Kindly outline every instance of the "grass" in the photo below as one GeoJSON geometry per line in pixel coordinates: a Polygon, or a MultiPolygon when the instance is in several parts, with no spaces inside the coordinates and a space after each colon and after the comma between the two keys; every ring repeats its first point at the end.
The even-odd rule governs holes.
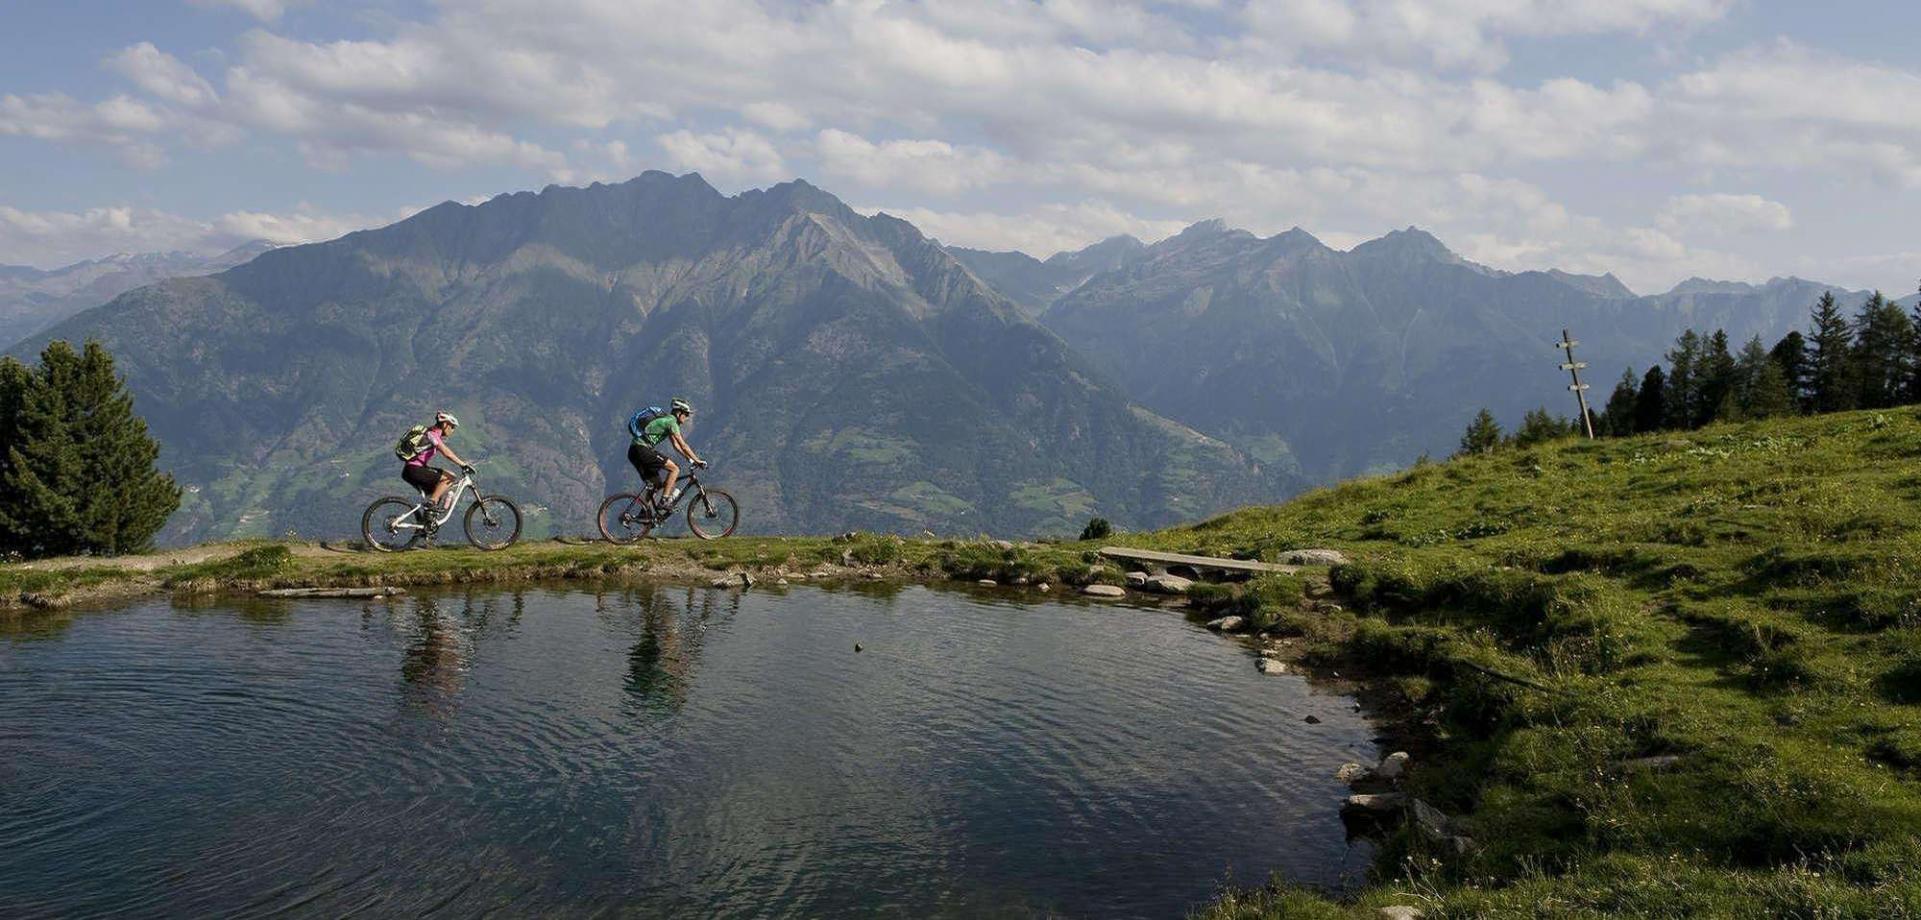
{"type": "Polygon", "coordinates": [[[1355,559],[1332,574],[1349,612],[1304,619],[1277,595],[1274,629],[1307,636],[1313,657],[1373,679],[1429,736],[1408,784],[1416,794],[1462,818],[1474,848],[1462,854],[1401,829],[1386,841],[1373,883],[1356,902],[1340,903],[1283,885],[1228,895],[1202,917],[1371,916],[1379,904],[1415,904],[1429,916],[1921,916],[1921,531],[1921,418],[1911,410],[1721,426],[1690,434],[1594,442],[1571,441],[1435,465],[1322,490],[1280,507],[1247,509],[1187,527],[1115,539],[1144,547],[1272,559],[1289,549],[1332,545],[1355,559]],[[1636,759],[1680,754],[1666,769],[1637,769],[1636,759]]]}
{"type": "MultiPolygon", "coordinates": [[[[1402,716],[1417,754],[1408,789],[1457,818],[1473,845],[1463,852],[1403,830],[1389,832],[1370,885],[1346,901],[1282,885],[1227,893],[1204,918],[1372,917],[1381,905],[1412,904],[1433,916],[1921,917],[1921,532],[1921,418],[1909,410],[1722,426],[1682,436],[1559,443],[1434,465],[1321,490],[1279,507],[1245,509],[1185,527],[1103,541],[1158,549],[1274,560],[1290,548],[1339,547],[1354,560],[1331,573],[1341,610],[1304,601],[1302,581],[1273,576],[1234,590],[1203,589],[1196,603],[1208,617],[1237,612],[1270,633],[1298,636],[1310,660],[1363,679],[1402,716]],[[1659,755],[1679,758],[1654,769],[1636,762],[1659,755]]],[[[149,590],[221,590],[265,585],[430,583],[638,575],[694,578],[731,570],[839,571],[1073,585],[1120,580],[1084,543],[1022,545],[865,536],[658,542],[638,548],[530,543],[496,554],[454,549],[389,556],[312,554],[261,543],[214,561],[140,574],[149,590]]],[[[102,565],[49,572],[0,565],[0,602],[78,595],[134,577],[102,565]]]]}

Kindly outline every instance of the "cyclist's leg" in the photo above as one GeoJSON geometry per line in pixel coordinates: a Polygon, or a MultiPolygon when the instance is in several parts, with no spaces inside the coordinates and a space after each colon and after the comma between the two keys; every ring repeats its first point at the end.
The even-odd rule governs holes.
{"type": "Polygon", "coordinates": [[[455,481],[455,477],[446,471],[435,468],[439,478],[432,490],[429,500],[435,508],[440,508],[443,497],[455,481]]]}
{"type": "Polygon", "coordinates": [[[670,459],[663,458],[663,469],[667,475],[660,494],[663,503],[669,501],[675,494],[674,490],[678,477],[679,469],[676,463],[670,459]]]}
{"type": "MultiPolygon", "coordinates": [[[[429,501],[428,496],[439,481],[439,473],[436,469],[422,465],[403,465],[402,479],[411,487],[424,503],[429,501]]],[[[424,504],[422,510],[426,510],[424,504]]]]}

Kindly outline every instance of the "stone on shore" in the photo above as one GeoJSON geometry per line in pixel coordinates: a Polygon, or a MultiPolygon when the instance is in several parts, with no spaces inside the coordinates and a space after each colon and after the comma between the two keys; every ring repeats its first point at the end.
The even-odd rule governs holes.
{"type": "Polygon", "coordinates": [[[984,587],[997,587],[999,583],[995,580],[982,578],[977,581],[977,585],[984,587]]]}
{"type": "Polygon", "coordinates": [[[1305,549],[1290,551],[1282,554],[1279,559],[1280,564],[1310,566],[1329,566],[1346,564],[1349,560],[1345,554],[1337,550],[1327,549],[1305,549]]]}
{"type": "Polygon", "coordinates": [[[1381,920],[1420,920],[1423,916],[1422,911],[1415,907],[1402,905],[1397,905],[1379,908],[1377,915],[1381,920]]]}
{"type": "Polygon", "coordinates": [[[1406,752],[1393,752],[1386,756],[1374,772],[1377,777],[1386,780],[1399,780],[1405,773],[1410,757],[1406,752]]]}
{"type": "Polygon", "coordinates": [[[1370,772],[1367,768],[1357,763],[1350,762],[1342,765],[1335,773],[1335,778],[1344,784],[1351,786],[1367,778],[1370,772]]]}
{"type": "Polygon", "coordinates": [[[1126,593],[1124,589],[1117,586],[1096,584],[1087,586],[1082,589],[1082,594],[1093,597],[1116,598],[1124,597],[1126,593]]]}
{"type": "Polygon", "coordinates": [[[1229,615],[1210,621],[1206,624],[1209,629],[1225,632],[1233,632],[1241,630],[1245,624],[1245,618],[1238,615],[1229,615]]]}
{"type": "Polygon", "coordinates": [[[1388,815],[1398,811],[1404,806],[1406,799],[1402,793],[1375,793],[1373,794],[1355,794],[1348,796],[1344,803],[1343,809],[1377,815],[1388,815]]]}
{"type": "Polygon", "coordinates": [[[1185,595],[1192,586],[1193,581],[1179,576],[1164,574],[1149,578],[1146,585],[1149,589],[1162,594],[1179,595],[1185,595]]]}
{"type": "Polygon", "coordinates": [[[376,598],[400,596],[407,593],[403,588],[382,586],[383,587],[361,587],[331,588],[319,587],[272,589],[259,591],[258,596],[281,598],[376,598]]]}
{"type": "Polygon", "coordinates": [[[1287,674],[1287,664],[1279,659],[1263,657],[1258,662],[1257,667],[1261,672],[1272,675],[1287,674]]]}
{"type": "Polygon", "coordinates": [[[1128,586],[1138,588],[1146,586],[1150,578],[1149,574],[1144,571],[1130,571],[1125,574],[1125,578],[1128,586]]]}

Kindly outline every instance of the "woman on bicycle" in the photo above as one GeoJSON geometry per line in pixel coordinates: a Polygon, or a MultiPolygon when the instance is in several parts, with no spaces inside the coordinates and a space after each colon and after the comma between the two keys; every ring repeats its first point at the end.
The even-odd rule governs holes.
{"type": "Polygon", "coordinates": [[[666,479],[656,504],[662,513],[670,512],[675,494],[674,490],[680,468],[658,450],[659,443],[665,439],[684,457],[698,467],[706,466],[683,437],[682,428],[691,421],[694,411],[686,399],[676,398],[671,401],[669,413],[659,416],[646,424],[628,450],[628,459],[651,489],[658,473],[666,471],[666,479]]]}
{"type": "Polygon", "coordinates": [[[440,510],[441,500],[455,480],[453,473],[428,465],[441,453],[445,453],[448,459],[459,465],[464,472],[472,473],[472,468],[445,441],[459,425],[456,417],[445,411],[436,412],[434,424],[427,429],[424,436],[425,445],[415,456],[405,462],[402,474],[404,480],[427,496],[432,510],[440,510]]]}

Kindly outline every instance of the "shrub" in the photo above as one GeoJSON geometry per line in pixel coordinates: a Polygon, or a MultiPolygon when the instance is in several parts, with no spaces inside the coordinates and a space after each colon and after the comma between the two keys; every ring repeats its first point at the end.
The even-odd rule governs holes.
{"type": "Polygon", "coordinates": [[[1113,529],[1110,522],[1106,518],[1096,517],[1089,520],[1078,538],[1083,541],[1104,539],[1112,535],[1113,529]]]}

